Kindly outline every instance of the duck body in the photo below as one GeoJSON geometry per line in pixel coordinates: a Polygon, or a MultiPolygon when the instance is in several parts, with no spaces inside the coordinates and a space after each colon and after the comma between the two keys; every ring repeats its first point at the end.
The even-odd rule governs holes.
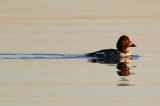
{"type": "Polygon", "coordinates": [[[122,57],[126,57],[131,55],[132,53],[126,48],[131,47],[136,47],[136,45],[132,43],[126,35],[122,35],[119,39],[116,46],[117,46],[117,49],[105,49],[98,51],[90,53],[85,54],[86,56],[91,57],[96,57],[101,58],[114,60],[115,59],[120,59],[122,57]]]}
{"type": "Polygon", "coordinates": [[[104,49],[102,50],[90,53],[85,54],[86,56],[93,57],[106,58],[114,58],[112,57],[116,58],[120,58],[120,52],[118,50],[114,49],[104,49]]]}

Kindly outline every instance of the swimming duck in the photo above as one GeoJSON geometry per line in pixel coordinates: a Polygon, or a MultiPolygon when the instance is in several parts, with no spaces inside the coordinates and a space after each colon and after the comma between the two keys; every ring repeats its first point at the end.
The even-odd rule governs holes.
{"type": "Polygon", "coordinates": [[[127,49],[130,47],[136,47],[136,45],[130,41],[128,36],[124,35],[122,35],[119,39],[116,46],[118,48],[116,49],[106,49],[90,53],[84,54],[87,56],[92,57],[96,57],[108,59],[113,59],[117,58],[126,57],[131,55],[131,52],[127,49]]]}

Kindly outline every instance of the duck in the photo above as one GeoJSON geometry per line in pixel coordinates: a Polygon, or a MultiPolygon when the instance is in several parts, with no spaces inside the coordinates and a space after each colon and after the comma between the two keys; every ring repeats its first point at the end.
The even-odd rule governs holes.
{"type": "Polygon", "coordinates": [[[110,59],[110,60],[114,59],[118,59],[122,57],[132,56],[131,55],[133,54],[127,49],[130,47],[136,47],[136,45],[132,42],[130,40],[128,36],[124,35],[122,35],[118,40],[116,45],[117,49],[105,49],[94,52],[89,53],[85,54],[87,57],[96,57],[106,59],[110,59]]]}

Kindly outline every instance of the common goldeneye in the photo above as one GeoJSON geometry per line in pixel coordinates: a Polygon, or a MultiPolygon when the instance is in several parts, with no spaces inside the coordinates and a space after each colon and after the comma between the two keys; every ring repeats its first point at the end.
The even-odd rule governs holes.
{"type": "Polygon", "coordinates": [[[116,49],[106,49],[90,53],[84,54],[87,56],[92,57],[96,57],[108,59],[113,59],[123,57],[130,56],[131,54],[131,53],[128,49],[128,47],[135,47],[137,46],[128,39],[130,38],[125,35],[122,35],[119,39],[116,46],[118,48],[116,49]]]}

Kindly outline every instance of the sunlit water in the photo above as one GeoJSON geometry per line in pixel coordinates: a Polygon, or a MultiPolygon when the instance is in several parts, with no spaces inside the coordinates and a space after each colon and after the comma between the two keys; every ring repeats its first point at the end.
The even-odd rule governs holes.
{"type": "Polygon", "coordinates": [[[66,106],[136,106],[134,105],[143,106],[160,106],[160,95],[159,91],[160,87],[160,51],[159,46],[160,36],[160,17],[159,13],[160,9],[159,5],[160,1],[154,0],[123,0],[78,0],[44,0],[4,0],[0,2],[0,74],[0,106],[66,106]],[[119,37],[124,34],[128,35],[133,42],[137,45],[137,47],[128,49],[133,53],[132,57],[122,59],[115,62],[96,58],[88,58],[83,54],[107,48],[114,48],[119,37]]]}

